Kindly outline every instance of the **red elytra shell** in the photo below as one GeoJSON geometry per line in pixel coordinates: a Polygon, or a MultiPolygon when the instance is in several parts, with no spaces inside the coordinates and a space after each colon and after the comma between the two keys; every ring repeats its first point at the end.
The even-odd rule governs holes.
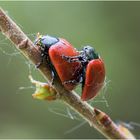
{"type": "Polygon", "coordinates": [[[100,89],[101,89],[104,83],[105,75],[105,70],[103,61],[100,59],[93,59],[95,60],[91,60],[88,64],[86,70],[85,82],[82,93],[81,99],[85,101],[89,100],[90,99],[95,97],[100,89]]]}
{"type": "MultiPolygon", "coordinates": [[[[62,83],[66,81],[75,80],[79,78],[78,75],[79,70],[82,68],[80,63],[78,62],[70,62],[70,63],[63,59],[62,56],[62,55],[67,56],[75,56],[79,55],[79,51],[78,53],[75,48],[68,42],[64,39],[62,39],[60,38],[59,42],[51,46],[49,50],[49,54],[51,61],[53,64],[60,79],[62,83]]],[[[64,84],[64,87],[69,90],[73,90],[77,84],[66,83],[68,84],[64,84]]]]}

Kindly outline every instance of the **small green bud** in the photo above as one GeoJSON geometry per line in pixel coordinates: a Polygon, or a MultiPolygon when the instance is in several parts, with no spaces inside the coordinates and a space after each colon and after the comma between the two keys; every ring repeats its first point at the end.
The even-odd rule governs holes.
{"type": "Polygon", "coordinates": [[[44,83],[37,81],[32,78],[32,76],[29,76],[30,79],[32,83],[36,85],[36,90],[34,94],[32,94],[33,98],[43,100],[51,100],[49,101],[54,100],[56,99],[56,97],[57,93],[55,89],[51,86],[46,83],[44,83]]]}

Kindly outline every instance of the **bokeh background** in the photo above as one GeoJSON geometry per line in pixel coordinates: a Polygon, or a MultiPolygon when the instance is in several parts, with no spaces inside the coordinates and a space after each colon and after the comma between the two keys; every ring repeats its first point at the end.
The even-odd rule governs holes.
{"type": "MultiPolygon", "coordinates": [[[[138,126],[140,122],[140,43],[140,2],[46,2],[7,2],[1,1],[0,5],[33,41],[34,41],[36,33],[47,34],[65,38],[79,50],[85,45],[89,45],[94,46],[104,60],[106,67],[106,87],[96,99],[90,103],[93,105],[108,113],[114,121],[135,122],[138,126]]],[[[28,78],[29,72],[30,71],[35,79],[43,81],[42,75],[35,70],[34,66],[30,66],[28,62],[20,55],[14,55],[15,51],[14,46],[0,33],[0,104],[0,138],[104,138],[100,134],[86,123],[82,126],[83,120],[78,117],[74,120],[67,117],[69,111],[63,103],[57,101],[53,102],[48,102],[32,99],[31,95],[35,90],[29,87],[32,86],[28,78]],[[76,129],[72,128],[79,127],[76,129]]],[[[135,125],[133,131],[138,138],[139,136],[140,128],[135,125]]],[[[70,110],[71,114],[75,116],[74,112],[70,110]]]]}

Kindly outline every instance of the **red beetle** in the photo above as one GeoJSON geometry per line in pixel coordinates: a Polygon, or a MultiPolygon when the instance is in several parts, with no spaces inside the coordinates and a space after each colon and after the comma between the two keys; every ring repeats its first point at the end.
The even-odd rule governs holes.
{"type": "Polygon", "coordinates": [[[95,51],[94,48],[93,48],[89,46],[85,46],[78,56],[71,57],[69,56],[63,56],[63,60],[64,59],[70,63],[75,62],[80,62],[82,66],[82,70],[79,76],[78,80],[69,81],[65,81],[65,83],[82,83],[82,94],[81,99],[85,101],[89,100],[90,99],[95,97],[100,89],[101,89],[104,83],[105,77],[105,72],[104,63],[102,59],[100,57],[95,51]]]}
{"type": "Polygon", "coordinates": [[[65,88],[69,90],[73,90],[78,83],[74,83],[70,82],[71,83],[65,83],[65,81],[71,81],[75,80],[78,81],[78,76],[81,69],[81,63],[77,62],[74,62],[70,63],[66,61],[61,57],[63,56],[67,56],[71,57],[79,55],[79,52],[68,42],[65,39],[52,37],[48,35],[42,36],[43,35],[38,35],[36,41],[35,39],[35,44],[39,46],[41,51],[42,60],[37,66],[38,68],[44,59],[48,62],[48,63],[52,71],[53,80],[57,73],[61,81],[64,85],[65,88]]]}

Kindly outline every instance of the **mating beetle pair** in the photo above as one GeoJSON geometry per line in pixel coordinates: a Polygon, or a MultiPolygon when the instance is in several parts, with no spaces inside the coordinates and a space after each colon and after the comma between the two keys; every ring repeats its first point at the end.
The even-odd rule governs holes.
{"type": "Polygon", "coordinates": [[[62,83],[67,90],[73,90],[76,86],[78,83],[82,83],[82,94],[81,99],[85,101],[86,101],[96,96],[99,90],[100,90],[104,83],[105,75],[105,70],[103,61],[93,48],[89,46],[85,46],[82,50],[78,52],[71,44],[64,39],[60,38],[57,38],[46,35],[47,36],[38,35],[35,44],[39,46],[41,51],[42,61],[45,59],[48,62],[51,69],[53,78],[58,75],[62,83]]]}

